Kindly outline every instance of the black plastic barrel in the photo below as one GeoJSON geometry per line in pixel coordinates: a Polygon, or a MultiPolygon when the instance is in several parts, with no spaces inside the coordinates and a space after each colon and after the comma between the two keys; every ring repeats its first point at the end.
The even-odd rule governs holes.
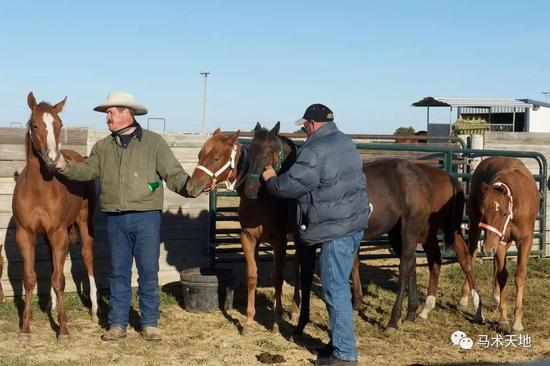
{"type": "Polygon", "coordinates": [[[234,287],[235,283],[233,273],[230,269],[222,268],[195,268],[183,269],[180,274],[181,282],[183,286],[183,304],[186,310],[192,312],[207,312],[215,310],[229,310],[233,307],[234,287]]]}

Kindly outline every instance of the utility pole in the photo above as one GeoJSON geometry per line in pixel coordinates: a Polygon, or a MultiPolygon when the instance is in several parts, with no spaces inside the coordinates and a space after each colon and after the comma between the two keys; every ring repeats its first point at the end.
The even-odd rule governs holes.
{"type": "Polygon", "coordinates": [[[211,72],[201,72],[200,74],[204,76],[204,86],[203,105],[203,112],[202,129],[201,133],[206,133],[206,121],[207,101],[207,78],[210,73],[211,72]]]}
{"type": "Polygon", "coordinates": [[[545,94],[545,102],[547,103],[549,102],[550,92],[548,91],[544,91],[546,92],[541,92],[544,96],[545,94]]]}

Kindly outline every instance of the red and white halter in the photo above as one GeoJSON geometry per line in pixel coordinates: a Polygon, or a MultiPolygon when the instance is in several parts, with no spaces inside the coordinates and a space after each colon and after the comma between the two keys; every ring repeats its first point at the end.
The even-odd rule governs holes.
{"type": "MultiPolygon", "coordinates": [[[[236,160],[235,160],[238,149],[238,145],[234,143],[229,160],[219,169],[215,172],[210,171],[209,169],[201,165],[197,165],[195,169],[201,170],[211,177],[213,183],[217,183],[217,177],[223,173],[223,172],[229,168],[231,172],[236,169],[236,160]]],[[[229,182],[228,178],[224,181],[228,190],[234,191],[236,187],[239,183],[239,176],[233,182],[229,182]]]]}
{"type": "Polygon", "coordinates": [[[509,211],[505,222],[502,231],[500,231],[494,227],[482,222],[479,223],[479,227],[486,229],[496,234],[501,239],[499,243],[505,246],[507,243],[503,241],[504,236],[506,232],[508,225],[513,218],[513,198],[511,194],[511,191],[507,185],[501,182],[497,182],[492,185],[498,188],[502,186],[506,188],[507,194],[509,200],[508,209],[509,211]]]}

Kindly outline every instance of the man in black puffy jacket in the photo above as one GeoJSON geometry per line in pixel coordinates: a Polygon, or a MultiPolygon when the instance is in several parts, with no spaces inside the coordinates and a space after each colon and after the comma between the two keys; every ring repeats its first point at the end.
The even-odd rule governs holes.
{"type": "Polygon", "coordinates": [[[320,262],[323,293],[330,319],[331,339],[328,353],[319,357],[316,364],[321,365],[351,365],[357,363],[357,353],[349,285],[349,279],[354,259],[368,221],[369,209],[365,178],[362,169],[362,161],[352,140],[340,131],[335,124],[332,110],[321,104],[312,104],[305,112],[303,118],[296,121],[296,125],[303,125],[309,137],[299,150],[295,164],[284,174],[278,177],[272,167],[266,167],[263,176],[268,191],[277,197],[298,199],[297,221],[301,241],[306,245],[322,244],[320,262]]]}

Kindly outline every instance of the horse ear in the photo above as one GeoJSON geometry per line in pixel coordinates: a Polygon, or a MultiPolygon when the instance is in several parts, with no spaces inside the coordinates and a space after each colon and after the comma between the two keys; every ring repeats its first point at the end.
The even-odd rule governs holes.
{"type": "Polygon", "coordinates": [[[502,194],[507,196],[508,193],[506,187],[502,185],[496,185],[494,186],[496,190],[496,191],[502,194]]]}
{"type": "Polygon", "coordinates": [[[227,137],[227,143],[231,145],[235,144],[240,134],[240,130],[238,130],[232,134],[231,135],[227,137]]]}
{"type": "Polygon", "coordinates": [[[254,136],[256,136],[256,134],[260,132],[262,127],[260,123],[258,121],[254,129],[254,136]]]}
{"type": "Polygon", "coordinates": [[[221,131],[219,127],[214,131],[213,136],[220,135],[221,133],[221,131]]]}
{"type": "Polygon", "coordinates": [[[56,113],[60,113],[63,109],[67,99],[67,97],[64,98],[64,99],[55,105],[54,104],[53,108],[56,113]]]}
{"type": "Polygon", "coordinates": [[[35,110],[34,109],[36,106],[37,105],[36,100],[34,96],[32,91],[28,93],[27,101],[28,105],[31,110],[35,110]]]}
{"type": "Polygon", "coordinates": [[[277,122],[277,123],[269,133],[272,136],[277,136],[279,132],[280,128],[280,121],[277,122]]]}

